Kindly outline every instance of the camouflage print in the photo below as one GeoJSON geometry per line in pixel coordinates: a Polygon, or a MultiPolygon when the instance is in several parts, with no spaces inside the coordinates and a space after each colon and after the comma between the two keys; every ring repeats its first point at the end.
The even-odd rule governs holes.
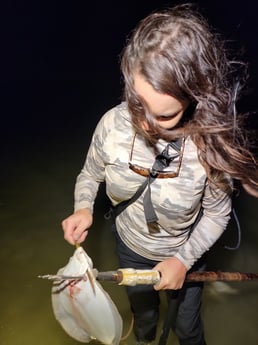
{"type": "MultiPolygon", "coordinates": [[[[186,138],[183,158],[179,176],[174,178],[156,179],[151,185],[151,197],[158,220],[154,231],[147,225],[143,210],[143,198],[144,194],[117,217],[116,224],[118,233],[126,245],[140,255],[153,260],[163,260],[172,256],[179,258],[188,268],[212,246],[225,230],[230,217],[231,207],[231,200],[230,196],[219,190],[211,192],[206,176],[205,170],[198,160],[196,147],[190,138],[186,138]],[[202,205],[203,215],[189,238],[190,227],[194,222],[202,205]]],[[[129,169],[128,164],[134,133],[127,108],[126,103],[122,103],[106,113],[99,122],[95,130],[83,168],[77,179],[75,190],[75,209],[88,208],[92,210],[100,182],[106,181],[106,192],[113,205],[130,198],[144,181],[145,177],[141,176],[129,169]]],[[[157,153],[162,151],[167,143],[161,139],[155,148],[146,144],[145,139],[137,135],[135,141],[132,162],[144,167],[151,167],[157,153]]],[[[176,170],[178,162],[178,157],[169,165],[168,170],[176,170]]]]}

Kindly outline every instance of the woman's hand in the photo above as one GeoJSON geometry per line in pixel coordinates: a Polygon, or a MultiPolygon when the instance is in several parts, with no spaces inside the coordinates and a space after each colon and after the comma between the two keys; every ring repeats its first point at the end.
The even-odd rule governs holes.
{"type": "Polygon", "coordinates": [[[171,289],[175,290],[180,289],[183,285],[186,276],[187,270],[187,269],[183,263],[178,259],[176,257],[172,257],[172,258],[167,259],[157,264],[153,269],[159,271],[161,276],[160,282],[158,284],[154,285],[154,289],[156,290],[167,289],[171,289]]]}
{"type": "Polygon", "coordinates": [[[64,237],[67,242],[73,245],[77,244],[75,243],[80,243],[84,241],[86,237],[88,232],[87,229],[92,225],[93,219],[91,212],[87,209],[80,209],[70,216],[62,221],[62,226],[64,233],[64,237]]]}

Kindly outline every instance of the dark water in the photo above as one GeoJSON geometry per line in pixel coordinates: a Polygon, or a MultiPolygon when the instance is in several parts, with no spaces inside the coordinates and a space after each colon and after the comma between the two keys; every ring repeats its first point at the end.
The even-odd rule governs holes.
{"type": "MultiPolygon", "coordinates": [[[[63,331],[53,316],[50,298],[51,283],[37,278],[38,274],[53,273],[66,264],[75,249],[64,241],[60,223],[62,219],[72,212],[74,180],[83,162],[88,140],[78,130],[78,135],[70,140],[67,131],[57,138],[53,134],[43,139],[39,136],[24,138],[13,144],[11,140],[7,141],[2,156],[1,187],[1,211],[0,215],[1,225],[0,259],[1,269],[0,318],[0,345],[72,345],[79,344],[63,331]]],[[[258,345],[258,281],[223,284],[206,284],[203,302],[203,317],[206,329],[208,345],[258,345]]],[[[242,226],[242,244],[238,251],[227,251],[220,246],[210,253],[210,268],[228,271],[258,272],[258,231],[257,227],[258,215],[258,201],[242,193],[235,204],[242,226]]],[[[107,206],[101,190],[96,206],[95,221],[84,247],[93,260],[95,267],[99,270],[110,270],[118,268],[110,225],[102,218],[107,206]]],[[[124,288],[113,283],[102,284],[116,304],[124,321],[124,334],[128,332],[131,316],[124,288]]],[[[236,235],[233,224],[226,239],[227,244],[234,244],[236,235]]],[[[177,340],[171,332],[168,344],[177,344],[177,340]]],[[[130,345],[134,343],[132,334],[122,343],[130,345]]],[[[162,316],[165,309],[165,302],[162,301],[162,316]]]]}

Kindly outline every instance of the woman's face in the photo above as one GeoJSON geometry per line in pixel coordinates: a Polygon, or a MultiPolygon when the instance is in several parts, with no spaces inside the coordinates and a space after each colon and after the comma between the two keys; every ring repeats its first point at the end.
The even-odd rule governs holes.
{"type": "Polygon", "coordinates": [[[178,124],[182,117],[184,112],[189,105],[189,101],[182,101],[175,98],[169,95],[160,93],[155,90],[144,78],[141,74],[135,72],[134,77],[134,88],[139,97],[144,100],[148,108],[148,111],[153,118],[156,123],[161,127],[165,129],[172,129],[178,124]]]}

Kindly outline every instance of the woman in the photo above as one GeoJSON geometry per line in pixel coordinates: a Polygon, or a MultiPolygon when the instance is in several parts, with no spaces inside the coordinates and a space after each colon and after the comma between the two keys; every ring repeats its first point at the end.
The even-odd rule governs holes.
{"type": "Polygon", "coordinates": [[[161,273],[160,283],[154,287],[146,286],[129,287],[127,291],[134,316],[134,330],[137,343],[149,343],[155,339],[159,303],[158,290],[168,290],[168,299],[175,295],[170,290],[178,290],[178,309],[176,318],[171,325],[178,337],[181,345],[204,345],[205,341],[200,312],[202,284],[183,284],[188,270],[203,270],[205,254],[224,232],[230,219],[233,179],[239,180],[247,191],[257,196],[258,184],[257,163],[248,149],[242,125],[234,115],[235,92],[231,77],[237,66],[228,61],[223,45],[211,31],[206,21],[187,3],[165,11],[153,13],[141,21],[133,33],[122,55],[121,67],[125,83],[125,102],[108,111],[101,119],[95,130],[83,169],[77,179],[75,190],[75,213],[62,222],[65,239],[72,244],[84,242],[93,220],[93,206],[100,182],[106,181],[106,193],[114,206],[136,195],[122,211],[117,212],[115,222],[117,249],[121,267],[154,268],[161,273]]]}

